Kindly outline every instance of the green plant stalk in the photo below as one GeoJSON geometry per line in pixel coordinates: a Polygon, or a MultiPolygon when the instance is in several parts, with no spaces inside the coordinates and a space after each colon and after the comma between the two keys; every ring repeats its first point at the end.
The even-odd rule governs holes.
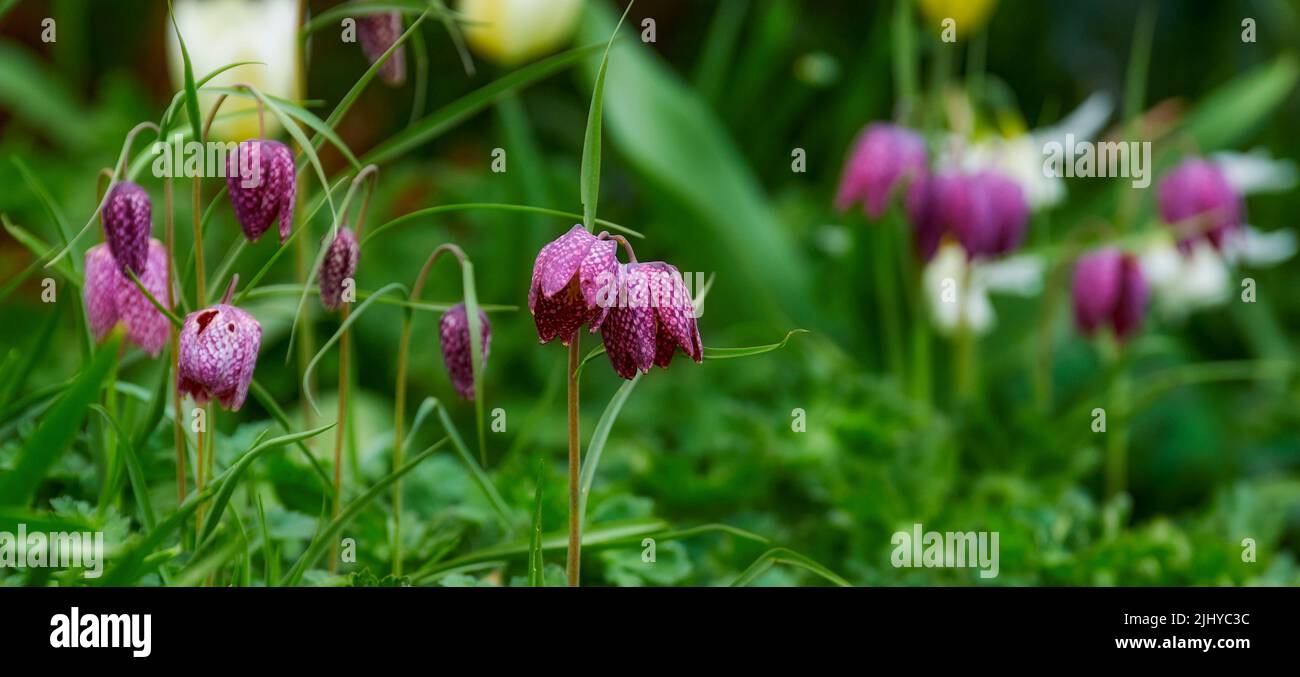
{"type": "Polygon", "coordinates": [[[893,238],[897,246],[895,253],[900,266],[909,312],[908,317],[911,360],[907,376],[909,388],[913,399],[928,406],[931,400],[931,352],[929,328],[926,317],[927,310],[925,297],[922,293],[922,270],[915,256],[911,228],[900,209],[896,206],[890,209],[891,221],[885,226],[898,230],[898,236],[893,238]]]}
{"type": "Polygon", "coordinates": [[[578,372],[582,357],[580,350],[580,332],[575,332],[569,348],[567,402],[568,434],[569,523],[569,532],[567,562],[567,579],[569,587],[578,587],[580,583],[580,560],[582,517],[580,507],[580,470],[579,387],[578,372]]]}
{"type": "MultiPolygon", "coordinates": [[[[179,392],[179,329],[173,324],[170,329],[170,342],[173,378],[172,396],[173,408],[173,422],[178,498],[178,506],[184,502],[186,494],[185,461],[185,439],[181,421],[181,400],[179,392]]],[[[164,179],[165,223],[165,243],[167,252],[168,278],[167,302],[169,310],[175,307],[176,271],[174,252],[175,246],[172,181],[170,177],[164,179]]]]}
{"type": "MultiPolygon", "coordinates": [[[[350,339],[350,329],[341,335],[339,350],[339,370],[337,423],[336,425],[333,486],[334,492],[331,519],[337,519],[340,510],[343,454],[347,413],[347,386],[349,365],[350,339]]],[[[338,553],[338,541],[334,540],[331,544],[329,570],[332,575],[337,571],[338,553]]],[[[345,323],[349,315],[350,306],[345,303],[341,310],[341,318],[345,323]]]]}
{"type": "Polygon", "coordinates": [[[972,401],[976,388],[975,359],[975,335],[968,319],[968,308],[971,283],[972,267],[968,261],[961,281],[958,300],[959,312],[957,330],[953,342],[954,353],[955,387],[958,402],[963,404],[972,401]]]}
{"type": "Polygon", "coordinates": [[[901,385],[904,378],[904,365],[903,344],[897,283],[897,270],[895,260],[895,248],[891,245],[892,229],[883,224],[876,224],[873,251],[876,260],[873,266],[876,277],[876,292],[886,358],[886,363],[891,374],[901,385]]]}
{"type": "Polygon", "coordinates": [[[1130,381],[1124,370],[1121,346],[1113,345],[1107,349],[1107,361],[1111,363],[1113,370],[1108,396],[1110,411],[1107,417],[1107,438],[1105,473],[1106,498],[1114,498],[1127,489],[1127,465],[1128,411],[1130,391],[1130,381]]]}

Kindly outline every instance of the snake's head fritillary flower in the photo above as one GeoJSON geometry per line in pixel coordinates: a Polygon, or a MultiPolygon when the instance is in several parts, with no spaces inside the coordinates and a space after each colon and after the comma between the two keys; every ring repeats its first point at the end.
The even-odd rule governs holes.
{"type": "MultiPolygon", "coordinates": [[[[403,32],[401,13],[397,11],[391,11],[357,17],[357,36],[365,56],[373,65],[396,42],[403,32]]],[[[379,73],[381,79],[390,86],[400,86],[405,80],[406,75],[405,54],[405,46],[400,44],[380,68],[379,73]]]]}
{"type": "Polygon", "coordinates": [[[144,189],[134,182],[124,181],[115,184],[109,191],[102,213],[102,220],[105,240],[112,255],[124,271],[129,268],[142,277],[148,268],[148,246],[151,230],[151,201],[144,189]]]}
{"type": "Polygon", "coordinates": [[[945,204],[952,193],[956,178],[947,174],[921,175],[908,188],[905,203],[906,211],[913,230],[913,240],[916,253],[921,260],[928,262],[934,257],[947,230],[947,215],[949,211],[945,204]]]}
{"type": "Polygon", "coordinates": [[[920,135],[906,128],[886,123],[871,123],[859,134],[847,159],[841,176],[836,198],[836,206],[842,213],[860,201],[869,217],[878,220],[884,213],[897,189],[917,180],[926,173],[927,155],[924,140],[920,135]]]}
{"type": "MultiPolygon", "coordinates": [[[[107,245],[101,244],[90,248],[85,255],[85,280],[83,288],[83,298],[91,331],[97,341],[102,339],[118,323],[126,325],[128,340],[152,356],[157,356],[167,341],[170,325],[168,319],[122,271],[107,245]]],[[[167,259],[165,247],[156,239],[148,239],[144,273],[137,275],[145,289],[161,304],[167,303],[167,259]]]]}
{"type": "Polygon", "coordinates": [[[1140,328],[1145,310],[1149,293],[1148,285],[1136,258],[1113,249],[1105,249],[1082,256],[1076,264],[1072,291],[1075,320],[1081,333],[1090,336],[1103,326],[1110,326],[1118,340],[1125,340],[1140,328]]]}
{"type": "Polygon", "coordinates": [[[692,300],[679,272],[674,266],[662,262],[634,263],[620,266],[618,279],[621,292],[617,303],[613,304],[600,330],[607,354],[616,373],[624,379],[633,379],[638,372],[647,372],[652,364],[667,369],[678,346],[695,362],[703,361],[702,346],[692,300]]]}
{"type": "MultiPolygon", "coordinates": [[[[445,364],[456,392],[465,400],[474,400],[474,380],[470,331],[467,312],[463,303],[458,303],[442,315],[439,324],[440,342],[445,364]]],[[[486,314],[480,308],[479,317],[481,330],[481,355],[480,368],[486,368],[489,349],[490,335],[490,325],[486,314]]]]}
{"type": "Polygon", "coordinates": [[[291,151],[283,144],[273,140],[255,139],[238,144],[236,151],[227,157],[226,179],[229,195],[238,221],[247,239],[253,243],[278,220],[279,241],[282,245],[290,235],[296,191],[296,171],[291,151]]]}
{"type": "Polygon", "coordinates": [[[580,225],[575,225],[564,235],[543,246],[535,259],[528,299],[529,310],[534,317],[540,341],[545,344],[558,337],[563,345],[568,345],[582,324],[588,324],[592,333],[598,329],[609,311],[608,304],[599,303],[599,295],[615,281],[618,270],[615,241],[596,237],[580,225]]]}
{"type": "Polygon", "coordinates": [[[980,174],[977,180],[989,201],[993,234],[992,243],[988,255],[999,255],[1008,253],[1019,247],[1023,239],[1028,221],[1030,208],[1020,184],[1002,174],[991,171],[985,171],[980,174]]]}
{"type": "Polygon", "coordinates": [[[1190,158],[1185,160],[1161,180],[1158,186],[1158,201],[1160,213],[1165,222],[1175,227],[1180,249],[1187,253],[1193,241],[1203,236],[1216,248],[1222,248],[1225,238],[1242,226],[1244,209],[1241,195],[1233,187],[1221,169],[1212,162],[1199,158],[1190,158]]]}
{"type": "Polygon", "coordinates": [[[359,246],[354,232],[349,227],[340,227],[330,244],[319,270],[320,297],[323,306],[330,311],[337,310],[341,307],[345,281],[354,276],[359,256],[359,246]]]}
{"type": "Polygon", "coordinates": [[[182,395],[189,394],[200,406],[215,398],[227,410],[236,411],[243,406],[253,376],[262,336],[262,328],[255,318],[244,310],[225,303],[221,303],[189,314],[185,318],[179,338],[178,375],[178,390],[182,395]]]}

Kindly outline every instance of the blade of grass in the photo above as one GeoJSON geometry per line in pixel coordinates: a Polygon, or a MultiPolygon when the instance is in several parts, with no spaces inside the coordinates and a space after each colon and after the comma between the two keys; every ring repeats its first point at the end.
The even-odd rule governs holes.
{"type": "Polygon", "coordinates": [[[473,265],[466,257],[461,264],[464,301],[470,338],[471,363],[474,393],[474,404],[480,463],[485,467],[487,463],[484,423],[482,344],[482,330],[473,265]]]}
{"type": "MultiPolygon", "coordinates": [[[[438,206],[417,210],[395,218],[368,230],[360,245],[363,249],[365,244],[384,231],[415,221],[427,216],[451,212],[483,210],[530,213],[569,219],[583,219],[581,214],[534,206],[498,203],[458,203],[438,206]]],[[[616,230],[636,238],[645,238],[642,233],[603,219],[596,219],[595,223],[609,229],[616,230]]]]}
{"type": "Polygon", "coordinates": [[[543,488],[545,476],[545,458],[539,455],[537,467],[533,514],[532,531],[529,549],[528,582],[529,587],[544,587],[542,542],[543,488]]]}
{"type": "Polygon", "coordinates": [[[599,194],[601,155],[601,123],[605,80],[608,63],[609,52],[625,19],[635,0],[630,0],[607,43],[595,78],[585,133],[580,172],[580,197],[583,207],[583,223],[588,231],[593,230],[599,194]]]}
{"type": "Polygon", "coordinates": [[[90,408],[100,414],[111,426],[116,431],[118,438],[118,450],[123,460],[130,485],[140,512],[141,522],[146,532],[154,529],[156,525],[156,517],[148,491],[148,485],[133,444],[124,430],[106,408],[98,404],[91,404],[90,408]]]}
{"type": "Polygon", "coordinates": [[[786,548],[777,547],[765,552],[732,583],[732,587],[742,587],[750,584],[776,564],[787,564],[806,570],[839,587],[853,587],[850,583],[814,560],[786,548]]]}

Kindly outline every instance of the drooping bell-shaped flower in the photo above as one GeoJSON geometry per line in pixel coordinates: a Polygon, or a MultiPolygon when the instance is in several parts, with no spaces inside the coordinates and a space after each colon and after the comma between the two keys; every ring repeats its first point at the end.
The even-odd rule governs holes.
{"type": "Polygon", "coordinates": [[[997,172],[986,170],[975,174],[960,176],[945,205],[948,211],[949,228],[965,249],[969,258],[990,257],[1005,253],[1018,246],[1023,235],[1028,216],[1028,205],[1018,184],[997,172]]]}
{"type": "Polygon", "coordinates": [[[947,231],[947,212],[946,201],[951,193],[954,177],[947,174],[920,175],[908,188],[905,201],[906,212],[913,229],[913,242],[916,253],[922,261],[930,261],[937,251],[944,235],[947,231]]]}
{"type": "Polygon", "coordinates": [[[599,295],[615,283],[618,266],[615,241],[596,237],[580,225],[575,225],[564,235],[543,246],[535,259],[528,299],[529,310],[534,317],[540,341],[545,344],[558,337],[563,345],[568,345],[582,324],[589,324],[592,333],[598,329],[609,311],[608,304],[599,303],[599,295]]]}
{"type": "Polygon", "coordinates": [[[1158,187],[1159,211],[1164,221],[1175,228],[1180,249],[1185,253],[1189,252],[1191,243],[1203,236],[1216,248],[1221,248],[1226,237],[1242,225],[1244,210],[1242,198],[1218,166],[1202,158],[1188,158],[1160,180],[1158,187]]]}
{"type": "Polygon", "coordinates": [[[148,247],[151,231],[151,201],[145,190],[137,184],[127,181],[117,183],[110,189],[101,214],[105,239],[109,250],[124,272],[129,267],[140,278],[146,272],[148,263],[148,247]]]}
{"type": "Polygon", "coordinates": [[[1081,333],[1090,336],[1103,326],[1110,326],[1118,340],[1125,340],[1140,328],[1148,300],[1149,288],[1136,258],[1114,249],[1104,249],[1082,256],[1076,264],[1072,290],[1075,321],[1081,333]]]}
{"type": "MultiPolygon", "coordinates": [[[[128,340],[152,356],[156,356],[166,343],[169,333],[169,321],[122,271],[107,245],[99,244],[86,251],[83,296],[89,326],[96,340],[101,340],[118,322],[126,326],[128,340]]],[[[144,273],[137,275],[145,289],[161,304],[167,304],[167,257],[165,248],[157,239],[148,239],[144,273]]]]}
{"type": "Polygon", "coordinates": [[[239,143],[236,151],[227,157],[226,179],[229,195],[238,221],[247,239],[253,243],[278,220],[279,241],[282,245],[290,235],[296,191],[296,171],[291,151],[283,144],[272,140],[254,139],[239,143]]]}
{"type": "Polygon", "coordinates": [[[178,373],[178,390],[182,395],[189,394],[200,406],[215,398],[227,410],[236,411],[243,406],[252,379],[262,338],[262,327],[251,314],[228,303],[233,284],[222,303],[188,314],[184,321],[179,338],[178,373]]]}
{"type": "MultiPolygon", "coordinates": [[[[357,17],[357,36],[364,54],[371,64],[375,63],[397,40],[403,33],[401,14],[398,10],[357,17]]],[[[406,74],[405,55],[405,45],[400,45],[380,68],[379,73],[381,79],[390,86],[399,86],[404,83],[406,74]]]]}
{"type": "Polygon", "coordinates": [[[855,204],[861,203],[870,218],[876,219],[883,215],[896,191],[919,179],[926,173],[927,155],[923,138],[911,130],[895,125],[883,123],[871,123],[859,134],[845,163],[836,196],[836,206],[841,212],[846,211],[855,204]]]}
{"type": "Polygon", "coordinates": [[[345,226],[339,228],[322,261],[318,276],[319,280],[321,302],[326,309],[332,311],[339,309],[343,302],[342,297],[346,280],[352,278],[357,266],[359,255],[359,244],[353,231],[345,226]]]}
{"type": "Polygon", "coordinates": [[[633,263],[620,266],[618,281],[620,293],[600,329],[605,348],[615,372],[624,379],[633,379],[638,372],[647,372],[653,363],[667,369],[678,346],[697,363],[703,360],[702,346],[692,300],[677,268],[663,262],[633,263]]]}
{"type": "MultiPolygon", "coordinates": [[[[470,330],[467,311],[463,303],[458,303],[443,314],[439,323],[440,342],[445,364],[456,392],[465,400],[474,400],[474,380],[470,330]]],[[[479,308],[481,339],[481,356],[480,369],[486,368],[490,338],[490,325],[486,314],[479,308]]]]}

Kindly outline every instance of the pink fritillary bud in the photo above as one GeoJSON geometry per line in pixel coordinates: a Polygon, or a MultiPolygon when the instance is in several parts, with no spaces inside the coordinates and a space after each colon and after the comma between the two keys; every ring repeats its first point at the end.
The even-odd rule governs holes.
{"type": "MultiPolygon", "coordinates": [[[[439,324],[440,342],[445,364],[456,392],[465,400],[474,400],[474,380],[470,331],[467,312],[463,303],[458,303],[442,315],[439,324]]],[[[486,314],[480,308],[479,313],[481,332],[481,359],[480,368],[486,368],[489,349],[490,333],[490,325],[486,314]]]]}
{"type": "Polygon", "coordinates": [[[1244,208],[1241,195],[1233,188],[1220,168],[1211,162],[1200,158],[1190,158],[1185,160],[1160,181],[1158,187],[1159,210],[1163,220],[1177,229],[1179,248],[1187,253],[1193,240],[1205,236],[1215,248],[1222,248],[1224,238],[1242,225],[1244,208]]]}
{"type": "MultiPolygon", "coordinates": [[[[397,40],[403,32],[400,12],[390,11],[357,18],[357,36],[364,54],[371,64],[375,63],[397,40]]],[[[405,45],[398,47],[384,64],[380,67],[379,74],[382,80],[390,86],[400,86],[405,80],[405,45]]]]}
{"type": "Polygon", "coordinates": [[[844,212],[856,203],[861,202],[868,216],[875,219],[883,215],[897,187],[906,186],[926,172],[927,156],[924,140],[919,134],[900,126],[883,123],[871,123],[859,134],[843,169],[836,197],[836,208],[844,212]]]}
{"type": "Polygon", "coordinates": [[[343,288],[346,280],[353,277],[357,266],[359,255],[359,246],[354,233],[350,228],[340,227],[331,243],[319,270],[320,295],[323,307],[331,311],[339,309],[342,304],[343,288]]]}
{"type": "Polygon", "coordinates": [[[296,190],[296,173],[292,152],[283,144],[273,140],[255,139],[239,143],[235,152],[228,156],[226,174],[229,195],[238,221],[247,239],[253,243],[278,220],[279,241],[282,245],[290,235],[296,190]]]}
{"type": "Polygon", "coordinates": [[[1125,340],[1140,328],[1145,310],[1149,289],[1136,259],[1113,249],[1105,249],[1082,256],[1076,265],[1072,290],[1075,320],[1081,333],[1090,336],[1103,326],[1110,326],[1118,340],[1125,340]]]}
{"type": "Polygon", "coordinates": [[[906,197],[906,211],[913,230],[913,240],[916,253],[921,260],[928,262],[935,254],[947,229],[946,219],[948,210],[945,205],[955,180],[952,176],[940,174],[930,176],[922,175],[909,186],[906,197]]]}
{"type": "Polygon", "coordinates": [[[599,297],[615,283],[618,267],[615,241],[600,239],[576,224],[566,234],[547,244],[539,251],[534,266],[528,301],[530,311],[534,317],[540,341],[545,344],[558,336],[564,345],[568,345],[579,328],[587,323],[593,333],[600,327],[610,309],[599,297]]]}
{"type": "Polygon", "coordinates": [[[151,203],[148,195],[143,188],[132,182],[123,181],[115,184],[109,191],[102,213],[102,221],[106,244],[113,257],[124,270],[128,267],[142,277],[147,267],[147,247],[151,232],[151,203]]]}
{"type": "Polygon", "coordinates": [[[254,317],[242,309],[222,303],[186,315],[179,339],[178,374],[178,390],[182,395],[189,394],[200,406],[215,398],[227,410],[236,411],[243,406],[253,376],[262,336],[261,326],[254,317]]]}
{"type": "MultiPolygon", "coordinates": [[[[106,244],[99,244],[88,250],[85,259],[85,280],[83,288],[83,298],[91,331],[98,342],[119,322],[127,326],[127,340],[156,357],[168,340],[170,324],[168,318],[143,294],[131,279],[122,273],[106,244]]],[[[157,240],[148,239],[148,254],[143,275],[138,275],[142,284],[159,303],[167,303],[167,260],[165,247],[157,240]]]]}

